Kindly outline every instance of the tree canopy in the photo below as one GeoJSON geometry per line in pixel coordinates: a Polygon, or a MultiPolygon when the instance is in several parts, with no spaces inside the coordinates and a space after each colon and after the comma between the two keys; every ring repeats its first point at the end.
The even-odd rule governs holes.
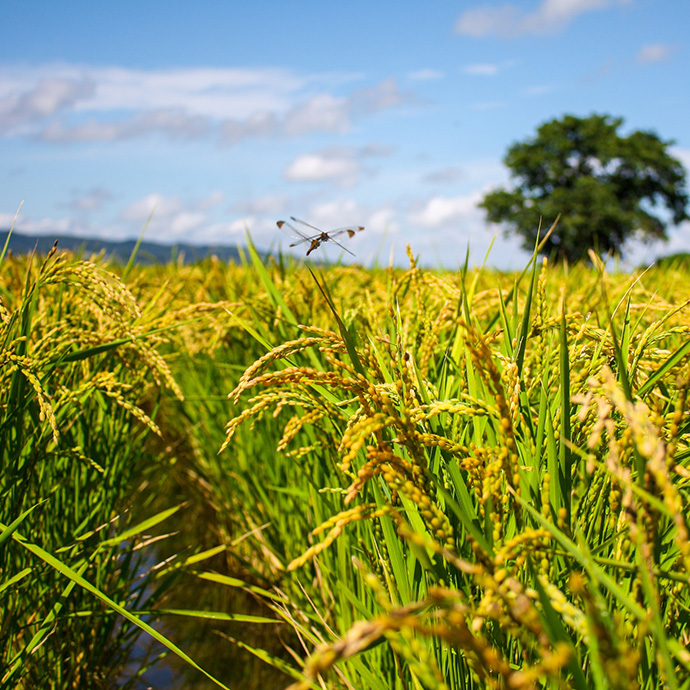
{"type": "Polygon", "coordinates": [[[664,142],[653,132],[637,131],[625,137],[617,133],[624,119],[596,114],[584,119],[569,115],[545,123],[538,128],[536,137],[510,146],[504,160],[515,184],[513,190],[497,189],[487,194],[481,203],[490,222],[507,224],[506,232],[521,235],[525,249],[533,250],[540,225],[548,227],[560,213],[559,224],[542,249],[543,253],[573,262],[586,257],[591,247],[601,254],[622,252],[624,242],[631,237],[667,240],[667,226],[690,219],[686,211],[688,197],[685,191],[686,171],[680,162],[666,151],[674,142],[664,142]],[[666,208],[660,215],[658,207],[666,208]]]}

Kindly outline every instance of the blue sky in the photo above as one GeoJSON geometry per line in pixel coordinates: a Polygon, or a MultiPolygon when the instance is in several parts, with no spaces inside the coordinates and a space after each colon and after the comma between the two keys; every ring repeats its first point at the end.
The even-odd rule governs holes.
{"type": "MultiPolygon", "coordinates": [[[[257,246],[286,249],[290,241],[276,229],[276,220],[294,215],[326,229],[351,223],[367,227],[348,245],[361,261],[403,262],[406,243],[429,265],[458,266],[469,244],[473,262],[480,263],[498,227],[488,226],[476,204],[489,189],[510,182],[501,160],[510,144],[533,135],[540,123],[567,113],[586,116],[594,112],[624,117],[623,135],[634,129],[652,130],[675,144],[671,152],[690,168],[690,62],[687,43],[690,3],[678,0],[552,0],[396,2],[214,2],[110,2],[0,1],[0,227],[7,227],[24,199],[16,229],[34,234],[62,233],[115,239],[138,236],[152,210],[147,240],[240,244],[248,227],[257,246]]],[[[690,249],[690,222],[672,230],[669,244],[631,248],[631,259],[690,249]]],[[[525,261],[517,241],[498,235],[489,263],[504,268],[519,268],[525,261]]],[[[318,250],[335,260],[338,248],[325,246],[318,250]]]]}

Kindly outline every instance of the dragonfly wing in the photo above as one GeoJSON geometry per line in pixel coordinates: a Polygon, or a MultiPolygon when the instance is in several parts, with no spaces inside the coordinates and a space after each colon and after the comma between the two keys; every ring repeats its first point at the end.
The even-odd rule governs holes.
{"type": "Polygon", "coordinates": [[[322,231],[318,228],[302,220],[298,219],[293,216],[290,216],[291,220],[295,222],[299,223],[321,234],[322,231]]]}
{"type": "Polygon", "coordinates": [[[328,241],[332,242],[351,255],[355,257],[355,254],[334,238],[346,235],[351,238],[358,232],[365,229],[361,226],[349,226],[338,228],[327,233],[305,221],[296,218],[292,216],[289,218],[295,223],[302,225],[311,230],[316,231],[316,234],[307,234],[291,223],[283,220],[277,222],[278,227],[292,237],[296,241],[288,246],[293,247],[307,242],[312,243],[306,255],[308,255],[323,243],[328,241]]]}
{"type": "Polygon", "coordinates": [[[328,238],[324,241],[330,241],[342,248],[345,251],[353,256],[355,256],[353,252],[348,249],[343,245],[341,243],[334,239],[332,234],[328,234],[328,238]]]}
{"type": "Polygon", "coordinates": [[[365,229],[361,226],[347,226],[345,227],[337,228],[327,233],[331,238],[346,235],[351,238],[358,232],[365,229]]]}
{"type": "Polygon", "coordinates": [[[310,242],[313,238],[308,236],[290,223],[282,220],[277,222],[278,229],[279,228],[294,240],[297,240],[288,246],[292,247],[299,245],[305,242],[310,242]]]}
{"type": "Polygon", "coordinates": [[[358,232],[365,229],[361,226],[348,226],[346,227],[338,228],[328,233],[328,239],[336,244],[348,253],[355,257],[355,254],[340,243],[334,238],[346,235],[351,238],[358,232]]]}

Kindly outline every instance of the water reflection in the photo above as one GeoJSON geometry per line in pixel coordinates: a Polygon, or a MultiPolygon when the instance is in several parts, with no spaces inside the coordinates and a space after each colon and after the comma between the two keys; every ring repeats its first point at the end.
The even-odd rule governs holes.
{"type": "MultiPolygon", "coordinates": [[[[248,646],[264,650],[273,656],[294,663],[285,649],[286,642],[293,648],[297,647],[293,632],[285,623],[263,624],[213,620],[176,616],[166,616],[153,625],[206,670],[233,690],[281,689],[289,685],[292,679],[233,642],[236,638],[248,646]]],[[[218,544],[216,515],[208,504],[190,492],[189,482],[182,483],[177,472],[167,479],[165,490],[159,495],[168,497],[166,506],[186,501],[186,505],[165,523],[166,531],[173,532],[167,538],[154,544],[156,562],[162,562],[175,554],[188,555],[210,549],[218,544]]],[[[142,635],[120,686],[132,690],[204,690],[219,687],[210,680],[147,635],[142,635]],[[137,679],[132,678],[139,668],[148,664],[153,665],[137,679]]],[[[160,607],[167,609],[202,610],[267,617],[275,616],[264,604],[242,590],[203,580],[187,572],[179,572],[171,584],[160,607]]],[[[225,551],[200,564],[199,570],[214,572],[239,578],[249,583],[270,589],[270,584],[251,574],[225,551]]]]}

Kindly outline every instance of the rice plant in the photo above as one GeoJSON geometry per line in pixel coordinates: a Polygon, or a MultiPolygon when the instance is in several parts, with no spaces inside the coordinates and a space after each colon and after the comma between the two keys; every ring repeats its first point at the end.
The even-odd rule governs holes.
{"type": "MultiPolygon", "coordinates": [[[[690,687],[688,608],[689,591],[687,392],[690,381],[687,301],[680,291],[660,289],[674,277],[652,271],[642,275],[610,275],[594,256],[595,269],[577,265],[568,273],[535,264],[518,277],[465,271],[456,276],[422,272],[410,253],[410,271],[389,274],[386,304],[370,307],[370,296],[331,271],[313,278],[324,306],[318,324],[301,326],[259,267],[283,324],[296,335],[273,347],[245,370],[230,397],[236,403],[250,395],[242,411],[228,422],[225,450],[243,425],[252,423],[255,435],[278,440],[274,449],[265,447],[250,471],[265,476],[264,465],[291,466],[290,476],[305,475],[281,490],[290,495],[290,520],[307,520],[312,528],[307,546],[302,532],[286,531],[274,556],[286,570],[279,583],[285,601],[273,606],[297,633],[303,649],[294,649],[296,689],[320,686],[370,688],[690,687]]],[[[244,327],[263,342],[271,339],[256,323],[244,327]]],[[[272,487],[273,514],[280,512],[279,487],[272,487]]]]}
{"type": "Polygon", "coordinates": [[[166,648],[193,670],[189,684],[237,687],[347,688],[387,690],[485,688],[690,688],[688,530],[690,337],[686,268],[680,265],[627,274],[609,270],[593,255],[593,266],[553,267],[535,260],[519,275],[465,266],[456,272],[423,271],[410,251],[408,269],[330,266],[261,260],[251,244],[243,264],[117,265],[62,256],[2,260],[0,311],[3,367],[0,371],[0,654],[0,687],[136,687],[166,648]],[[153,657],[139,658],[141,630],[159,640],[153,657]],[[243,669],[249,654],[279,671],[273,675],[243,669]],[[158,540],[166,526],[177,535],[158,540]]]}
{"type": "MultiPolygon", "coordinates": [[[[149,437],[162,433],[154,420],[159,392],[164,386],[180,398],[181,393],[160,353],[161,329],[153,327],[131,292],[115,274],[92,262],[56,254],[55,248],[46,258],[4,259],[0,288],[0,588],[0,688],[82,688],[115,687],[142,631],[150,633],[165,647],[186,656],[149,625],[151,609],[169,587],[176,572],[153,567],[151,552],[144,549],[158,525],[180,508],[173,506],[154,514],[146,484],[157,481],[149,466],[154,463],[162,470],[161,458],[150,454],[149,437]]],[[[138,671],[118,684],[135,682],[138,671]]]]}

